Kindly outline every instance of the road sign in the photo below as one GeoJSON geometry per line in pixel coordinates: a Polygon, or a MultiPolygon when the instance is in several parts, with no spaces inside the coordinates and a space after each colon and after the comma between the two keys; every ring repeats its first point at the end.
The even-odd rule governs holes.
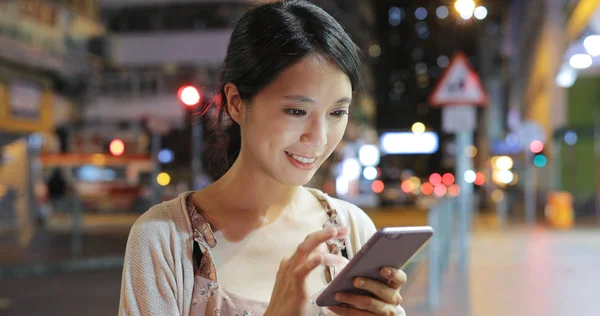
{"type": "Polygon", "coordinates": [[[474,106],[467,105],[456,106],[443,108],[442,113],[442,127],[445,132],[450,133],[454,133],[459,132],[463,130],[467,130],[471,131],[475,129],[476,125],[476,110],[474,106]]]}
{"type": "Polygon", "coordinates": [[[449,65],[442,75],[442,76],[429,98],[429,103],[434,107],[440,107],[460,105],[482,106],[486,106],[488,102],[488,96],[483,87],[477,74],[470,65],[466,56],[460,52],[453,56],[449,65]]]}

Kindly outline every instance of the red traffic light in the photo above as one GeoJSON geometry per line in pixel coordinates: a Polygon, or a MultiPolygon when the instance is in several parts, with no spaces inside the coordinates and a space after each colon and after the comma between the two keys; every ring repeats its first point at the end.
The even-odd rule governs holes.
{"type": "Polygon", "coordinates": [[[531,152],[536,153],[540,153],[544,149],[544,145],[541,141],[537,140],[534,141],[530,143],[530,148],[531,152]]]}
{"type": "Polygon", "coordinates": [[[191,107],[196,106],[199,102],[200,104],[201,96],[199,90],[195,87],[191,85],[186,85],[182,87],[181,87],[178,92],[178,97],[181,102],[185,105],[189,107],[191,107]]]}
{"type": "Polygon", "coordinates": [[[109,146],[110,153],[115,156],[122,156],[125,150],[125,145],[123,141],[119,139],[116,139],[112,140],[109,146]]]}

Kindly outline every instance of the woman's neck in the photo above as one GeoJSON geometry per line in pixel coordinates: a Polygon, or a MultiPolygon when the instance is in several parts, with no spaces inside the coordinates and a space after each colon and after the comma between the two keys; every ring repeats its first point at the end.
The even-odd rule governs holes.
{"type": "Polygon", "coordinates": [[[222,230],[226,226],[233,226],[230,228],[239,230],[254,229],[272,222],[279,217],[282,212],[290,207],[294,209],[300,207],[301,195],[307,192],[300,186],[290,186],[279,183],[255,166],[250,166],[238,159],[226,174],[205,189],[202,195],[204,201],[196,199],[195,205],[201,208],[203,204],[210,207],[204,210],[205,216],[217,230],[222,230]]]}

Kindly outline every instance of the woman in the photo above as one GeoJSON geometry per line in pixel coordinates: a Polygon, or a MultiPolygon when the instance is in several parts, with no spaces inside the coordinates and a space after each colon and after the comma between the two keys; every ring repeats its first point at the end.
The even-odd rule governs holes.
{"type": "Polygon", "coordinates": [[[123,274],[120,315],[267,315],[271,316],[338,315],[403,315],[399,290],[407,278],[401,270],[382,268],[382,274],[390,281],[386,284],[370,280],[356,279],[356,286],[372,292],[376,298],[339,294],[338,300],[347,304],[343,307],[319,308],[313,301],[341,267],[353,256],[375,231],[372,221],[356,206],[327,196],[319,191],[303,187],[340,142],[348,121],[349,106],[358,82],[360,62],[359,51],[348,35],[334,19],[318,7],[303,1],[284,1],[260,6],[244,14],[232,33],[220,80],[218,108],[227,138],[227,148],[215,159],[211,170],[218,181],[198,191],[183,194],[178,198],[153,207],[138,220],[131,231],[127,247],[123,274]]]}

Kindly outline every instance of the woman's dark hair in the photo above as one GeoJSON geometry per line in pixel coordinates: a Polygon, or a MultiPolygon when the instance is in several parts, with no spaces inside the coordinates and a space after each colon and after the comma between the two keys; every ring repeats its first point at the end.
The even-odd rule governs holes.
{"type": "Polygon", "coordinates": [[[361,52],[344,29],[333,17],[317,6],[307,1],[297,0],[285,0],[280,2],[265,4],[248,11],[239,21],[231,35],[219,82],[218,93],[213,102],[216,107],[216,116],[213,123],[214,130],[209,141],[213,148],[207,170],[214,180],[218,179],[228,170],[237,158],[241,147],[241,134],[240,127],[229,115],[224,87],[228,83],[235,84],[242,100],[249,105],[256,94],[272,82],[283,71],[310,54],[320,55],[338,66],[349,78],[354,91],[360,87],[361,52]]]}

